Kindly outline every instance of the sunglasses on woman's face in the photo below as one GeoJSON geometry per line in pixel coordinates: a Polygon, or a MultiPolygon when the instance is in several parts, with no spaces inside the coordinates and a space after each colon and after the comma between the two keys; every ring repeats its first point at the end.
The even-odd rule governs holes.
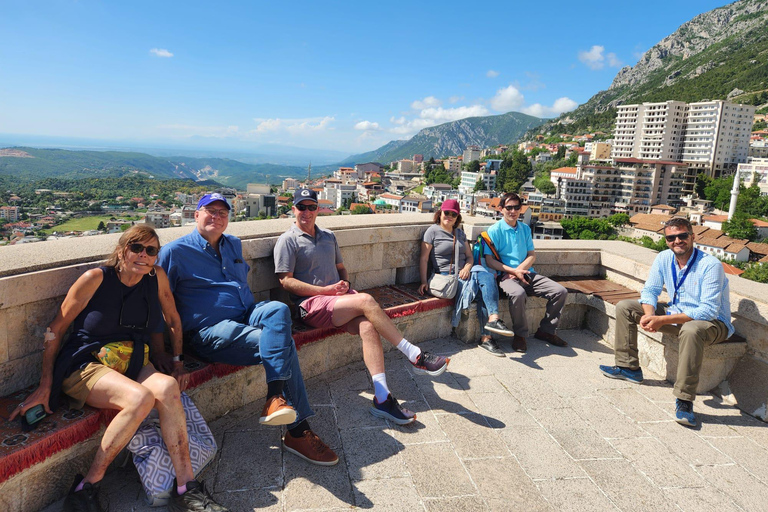
{"type": "Polygon", "coordinates": [[[157,255],[159,251],[159,248],[152,246],[146,246],[142,244],[138,243],[133,243],[128,246],[130,251],[136,254],[141,254],[144,250],[148,256],[153,257],[157,255]]]}
{"type": "Polygon", "coordinates": [[[442,213],[446,216],[451,218],[455,218],[459,215],[455,212],[446,210],[442,213]]]}
{"type": "Polygon", "coordinates": [[[298,204],[294,206],[300,211],[305,211],[307,210],[312,211],[316,211],[319,205],[315,204],[308,204],[310,205],[302,204],[298,204]]]}

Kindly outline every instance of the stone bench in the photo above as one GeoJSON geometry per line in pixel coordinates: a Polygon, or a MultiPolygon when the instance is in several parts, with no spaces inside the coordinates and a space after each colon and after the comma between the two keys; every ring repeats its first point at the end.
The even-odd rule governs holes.
{"type": "MultiPolygon", "coordinates": [[[[5,420],[0,427],[0,510],[38,510],[67,492],[70,478],[60,477],[86,471],[105,427],[114,416],[116,411],[94,409],[86,405],[82,410],[70,410],[62,406],[31,432],[22,433],[18,419],[12,423],[5,420]]],[[[205,418],[209,421],[266,396],[266,385],[263,366],[244,367],[217,363],[207,364],[190,357],[184,364],[191,374],[188,392],[205,418]]],[[[376,287],[365,291],[373,296],[408,339],[415,343],[450,335],[450,313],[453,301],[420,295],[417,284],[376,287]]],[[[315,329],[296,322],[294,326],[294,336],[304,377],[308,379],[359,360],[362,356],[359,338],[336,328],[315,329]]],[[[32,390],[34,385],[0,399],[0,408],[5,419],[32,390]]],[[[390,343],[383,343],[385,350],[391,350],[390,343]]]]}

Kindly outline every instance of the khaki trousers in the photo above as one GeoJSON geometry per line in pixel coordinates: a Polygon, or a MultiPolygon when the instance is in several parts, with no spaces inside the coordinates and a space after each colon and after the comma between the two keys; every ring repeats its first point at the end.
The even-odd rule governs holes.
{"type": "MultiPolygon", "coordinates": [[[[690,401],[695,399],[705,347],[725,340],[728,336],[727,326],[721,321],[717,320],[712,321],[695,320],[679,325],[664,325],[659,332],[677,336],[679,341],[679,356],[676,380],[673,393],[678,398],[690,401]]],[[[644,312],[641,304],[636,300],[623,300],[616,305],[615,354],[615,365],[635,369],[640,368],[637,344],[637,327],[644,312]]],[[[666,315],[665,306],[658,305],[655,312],[656,315],[666,315]]]]}

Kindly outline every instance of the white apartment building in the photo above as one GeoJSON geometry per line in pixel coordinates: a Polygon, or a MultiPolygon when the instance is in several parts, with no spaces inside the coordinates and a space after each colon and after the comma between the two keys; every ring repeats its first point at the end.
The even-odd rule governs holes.
{"type": "Polygon", "coordinates": [[[331,201],[336,209],[341,208],[344,204],[345,201],[349,200],[353,203],[356,199],[357,183],[342,183],[341,180],[329,180],[331,179],[325,181],[325,186],[319,198],[331,201]]]}
{"type": "Polygon", "coordinates": [[[413,160],[402,159],[397,161],[397,173],[413,173],[415,168],[413,160]]]}
{"type": "Polygon", "coordinates": [[[472,161],[476,160],[480,160],[481,156],[481,148],[476,145],[469,145],[463,153],[463,162],[468,165],[472,161]]]}
{"type": "Polygon", "coordinates": [[[401,212],[401,204],[404,196],[400,196],[388,193],[384,193],[379,196],[377,200],[382,200],[388,205],[392,206],[397,212],[401,212]]]}
{"type": "Polygon", "coordinates": [[[611,153],[613,159],[632,158],[644,160],[663,160],[673,162],[683,162],[688,164],[688,174],[685,185],[686,192],[692,192],[696,174],[704,172],[713,178],[733,173],[738,163],[745,162],[748,155],[752,121],[756,107],[717,100],[687,104],[679,101],[671,101],[618,106],[614,142],[611,153]]]}
{"type": "Polygon", "coordinates": [[[473,192],[476,184],[479,179],[482,179],[484,184],[484,190],[494,190],[496,186],[496,172],[488,173],[476,173],[465,171],[461,172],[461,181],[458,189],[461,194],[469,194],[473,192]]]}
{"type": "Polygon", "coordinates": [[[750,158],[747,163],[738,163],[739,176],[743,185],[748,188],[757,183],[762,196],[768,195],[768,158],[750,158]]]}
{"type": "Polygon", "coordinates": [[[300,187],[300,182],[297,180],[292,178],[288,178],[283,181],[282,185],[282,189],[283,191],[294,190],[300,187]]]}

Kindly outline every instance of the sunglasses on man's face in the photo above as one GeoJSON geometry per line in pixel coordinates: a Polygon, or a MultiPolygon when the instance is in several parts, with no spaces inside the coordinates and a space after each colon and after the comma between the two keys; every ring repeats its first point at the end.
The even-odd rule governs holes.
{"type": "Polygon", "coordinates": [[[504,210],[505,209],[508,211],[519,211],[522,207],[521,203],[516,205],[508,205],[504,206],[504,210]]]}
{"type": "Polygon", "coordinates": [[[141,254],[144,250],[148,256],[153,257],[157,255],[159,251],[159,248],[152,246],[146,246],[142,244],[138,243],[133,243],[128,246],[130,251],[136,254],[141,254]]]}
{"type": "Polygon", "coordinates": [[[311,211],[316,211],[319,205],[315,204],[308,204],[310,205],[302,204],[298,204],[294,206],[301,212],[308,210],[311,211]]]}
{"type": "Polygon", "coordinates": [[[675,234],[671,235],[667,235],[665,236],[666,242],[671,243],[675,242],[676,238],[678,238],[682,241],[688,240],[690,233],[686,232],[683,233],[675,234]]]}

